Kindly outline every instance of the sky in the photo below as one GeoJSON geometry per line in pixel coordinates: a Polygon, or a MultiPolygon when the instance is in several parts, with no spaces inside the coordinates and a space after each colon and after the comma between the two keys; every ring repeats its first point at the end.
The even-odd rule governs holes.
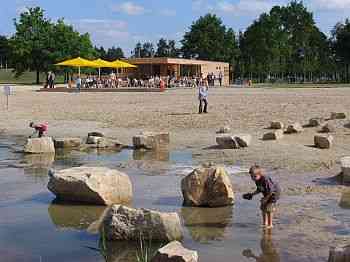
{"type": "MultiPolygon", "coordinates": [[[[64,18],[66,22],[72,24],[81,33],[89,32],[94,45],[107,47],[118,46],[123,48],[126,56],[130,56],[130,52],[138,41],[148,41],[155,42],[162,37],[169,39],[180,40],[185,32],[188,31],[192,22],[208,12],[217,14],[223,21],[226,26],[231,27],[237,32],[240,30],[244,31],[262,12],[267,12],[276,4],[283,5],[287,4],[289,0],[0,0],[0,35],[11,36],[14,32],[13,20],[28,7],[39,6],[45,10],[45,15],[53,20],[64,18]]],[[[336,23],[350,17],[350,0],[304,0],[304,4],[313,12],[316,23],[324,33],[329,34],[336,23]]]]}

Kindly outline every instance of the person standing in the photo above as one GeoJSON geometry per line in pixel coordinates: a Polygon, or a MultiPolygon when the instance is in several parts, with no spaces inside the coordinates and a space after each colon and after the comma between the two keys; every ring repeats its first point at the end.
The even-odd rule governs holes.
{"type": "Polygon", "coordinates": [[[55,75],[54,72],[51,72],[50,75],[50,88],[54,88],[55,79],[55,75]]]}
{"type": "Polygon", "coordinates": [[[221,88],[222,85],[223,75],[221,71],[219,73],[219,82],[221,88]]]}
{"type": "Polygon", "coordinates": [[[76,79],[76,84],[77,92],[80,92],[81,90],[82,80],[79,74],[76,79]]]}
{"type": "Polygon", "coordinates": [[[206,80],[202,80],[200,83],[199,88],[199,97],[198,95],[199,101],[199,114],[203,113],[207,113],[208,99],[208,83],[206,80]]]}

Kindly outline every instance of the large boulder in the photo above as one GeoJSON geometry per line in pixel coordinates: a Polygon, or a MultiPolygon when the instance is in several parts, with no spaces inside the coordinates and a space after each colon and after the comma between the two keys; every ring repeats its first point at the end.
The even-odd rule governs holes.
{"type": "Polygon", "coordinates": [[[331,115],[330,119],[334,120],[337,119],[346,119],[346,114],[342,112],[332,112],[331,115]]]}
{"type": "Polygon", "coordinates": [[[323,149],[327,149],[331,148],[334,139],[333,136],[329,135],[328,136],[324,135],[316,135],[314,138],[314,143],[316,148],[323,149]]]}
{"type": "Polygon", "coordinates": [[[87,138],[85,147],[90,148],[102,149],[111,148],[109,149],[117,148],[119,149],[123,147],[122,143],[119,142],[119,141],[111,139],[104,137],[92,136],[88,136],[87,138]]]}
{"type": "Polygon", "coordinates": [[[92,136],[97,137],[104,137],[105,135],[103,133],[99,132],[90,132],[89,134],[88,132],[88,137],[92,136]]]}
{"type": "Polygon", "coordinates": [[[284,132],[288,134],[299,133],[303,131],[303,128],[301,124],[297,122],[288,126],[286,131],[284,132]]]}
{"type": "Polygon", "coordinates": [[[340,162],[341,162],[341,168],[342,174],[341,172],[342,176],[343,182],[349,183],[350,181],[350,158],[349,156],[347,157],[343,157],[340,162]]]}
{"type": "Polygon", "coordinates": [[[134,136],[133,139],[133,144],[135,149],[139,149],[156,150],[163,147],[167,147],[169,145],[170,141],[170,137],[169,133],[158,133],[148,132],[144,132],[139,135],[134,136]]]}
{"type": "Polygon", "coordinates": [[[350,246],[345,246],[347,247],[331,247],[330,249],[328,262],[349,262],[350,260],[350,246]]]}
{"type": "Polygon", "coordinates": [[[199,168],[192,171],[189,175],[182,179],[181,184],[181,188],[184,200],[184,205],[188,206],[217,207],[233,205],[234,203],[234,194],[231,182],[229,177],[226,172],[224,168],[220,167],[211,167],[209,168],[199,168]]]}
{"type": "Polygon", "coordinates": [[[335,128],[336,129],[334,125],[330,123],[326,123],[328,124],[323,125],[321,129],[321,132],[324,133],[331,133],[335,132],[335,128]]]}
{"type": "Polygon", "coordinates": [[[54,141],[55,148],[58,149],[73,148],[80,147],[81,143],[81,139],[79,138],[67,137],[69,138],[55,138],[54,141]]]}
{"type": "Polygon", "coordinates": [[[198,260],[198,253],[195,251],[184,248],[182,244],[177,241],[173,241],[171,242],[165,246],[159,249],[158,250],[156,254],[151,260],[151,262],[197,262],[198,260]]]}
{"type": "Polygon", "coordinates": [[[164,241],[169,242],[175,240],[181,240],[183,236],[180,219],[177,213],[164,213],[146,209],[136,209],[120,205],[112,205],[110,209],[107,212],[103,220],[102,226],[107,240],[125,240],[140,241],[140,239],[156,241],[164,241]]]}
{"type": "Polygon", "coordinates": [[[273,129],[284,129],[284,124],[282,122],[278,121],[274,121],[270,123],[270,128],[273,129]]]}
{"type": "Polygon", "coordinates": [[[27,139],[27,142],[25,146],[24,147],[24,152],[27,153],[37,154],[46,153],[55,153],[55,148],[54,143],[51,137],[44,137],[40,138],[31,138],[27,139]]]}
{"type": "Polygon", "coordinates": [[[58,199],[66,201],[72,201],[100,205],[107,205],[125,203],[129,203],[132,198],[132,185],[129,177],[125,174],[115,170],[103,167],[77,167],[54,172],[50,171],[49,174],[50,177],[48,185],[48,189],[55,194],[58,199]]]}
{"type": "Polygon", "coordinates": [[[263,140],[278,140],[283,138],[284,134],[283,130],[281,129],[277,129],[279,130],[276,130],[272,132],[265,133],[263,136],[263,140]]]}
{"type": "Polygon", "coordinates": [[[216,142],[220,148],[225,149],[235,149],[247,147],[251,144],[252,136],[248,134],[240,134],[238,135],[220,135],[216,137],[216,142]]]}

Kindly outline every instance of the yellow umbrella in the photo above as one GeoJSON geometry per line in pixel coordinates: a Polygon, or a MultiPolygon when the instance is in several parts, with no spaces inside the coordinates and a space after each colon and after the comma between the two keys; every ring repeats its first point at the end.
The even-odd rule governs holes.
{"type": "Polygon", "coordinates": [[[116,68],[136,68],[137,66],[131,64],[120,60],[116,60],[112,62],[111,62],[115,67],[116,68]]]}
{"type": "Polygon", "coordinates": [[[101,75],[101,68],[114,68],[114,64],[112,62],[106,61],[102,59],[98,58],[100,59],[97,59],[92,61],[98,65],[99,73],[99,79],[101,75]]]}
{"type": "Polygon", "coordinates": [[[99,65],[92,61],[84,59],[80,57],[72,59],[70,59],[56,64],[54,65],[63,66],[67,66],[78,67],[79,69],[79,77],[80,75],[80,68],[83,67],[98,67],[99,65]]]}

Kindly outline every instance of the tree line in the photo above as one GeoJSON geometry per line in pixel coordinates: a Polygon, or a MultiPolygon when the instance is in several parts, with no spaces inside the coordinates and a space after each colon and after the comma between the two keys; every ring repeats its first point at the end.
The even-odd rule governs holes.
{"type": "MultiPolygon", "coordinates": [[[[287,6],[274,6],[269,12],[261,14],[244,32],[236,32],[231,28],[225,26],[220,18],[214,14],[207,14],[194,21],[179,43],[175,41],[162,38],[155,45],[151,42],[137,43],[131,54],[134,57],[176,57],[229,62],[235,79],[251,79],[258,82],[349,82],[350,46],[350,21],[348,20],[336,24],[329,37],[318,28],[312,14],[304,5],[302,1],[291,1],[287,6]]],[[[14,20],[16,31],[14,35],[9,38],[0,35],[0,67],[6,65],[14,69],[18,76],[26,70],[36,71],[39,79],[40,72],[46,72],[53,69],[53,64],[64,59],[80,56],[91,59],[99,57],[108,60],[114,60],[124,57],[123,50],[118,47],[106,48],[93,46],[89,34],[80,34],[71,25],[67,25],[63,19],[54,22],[44,16],[44,11],[38,7],[29,9],[14,20]]]]}

